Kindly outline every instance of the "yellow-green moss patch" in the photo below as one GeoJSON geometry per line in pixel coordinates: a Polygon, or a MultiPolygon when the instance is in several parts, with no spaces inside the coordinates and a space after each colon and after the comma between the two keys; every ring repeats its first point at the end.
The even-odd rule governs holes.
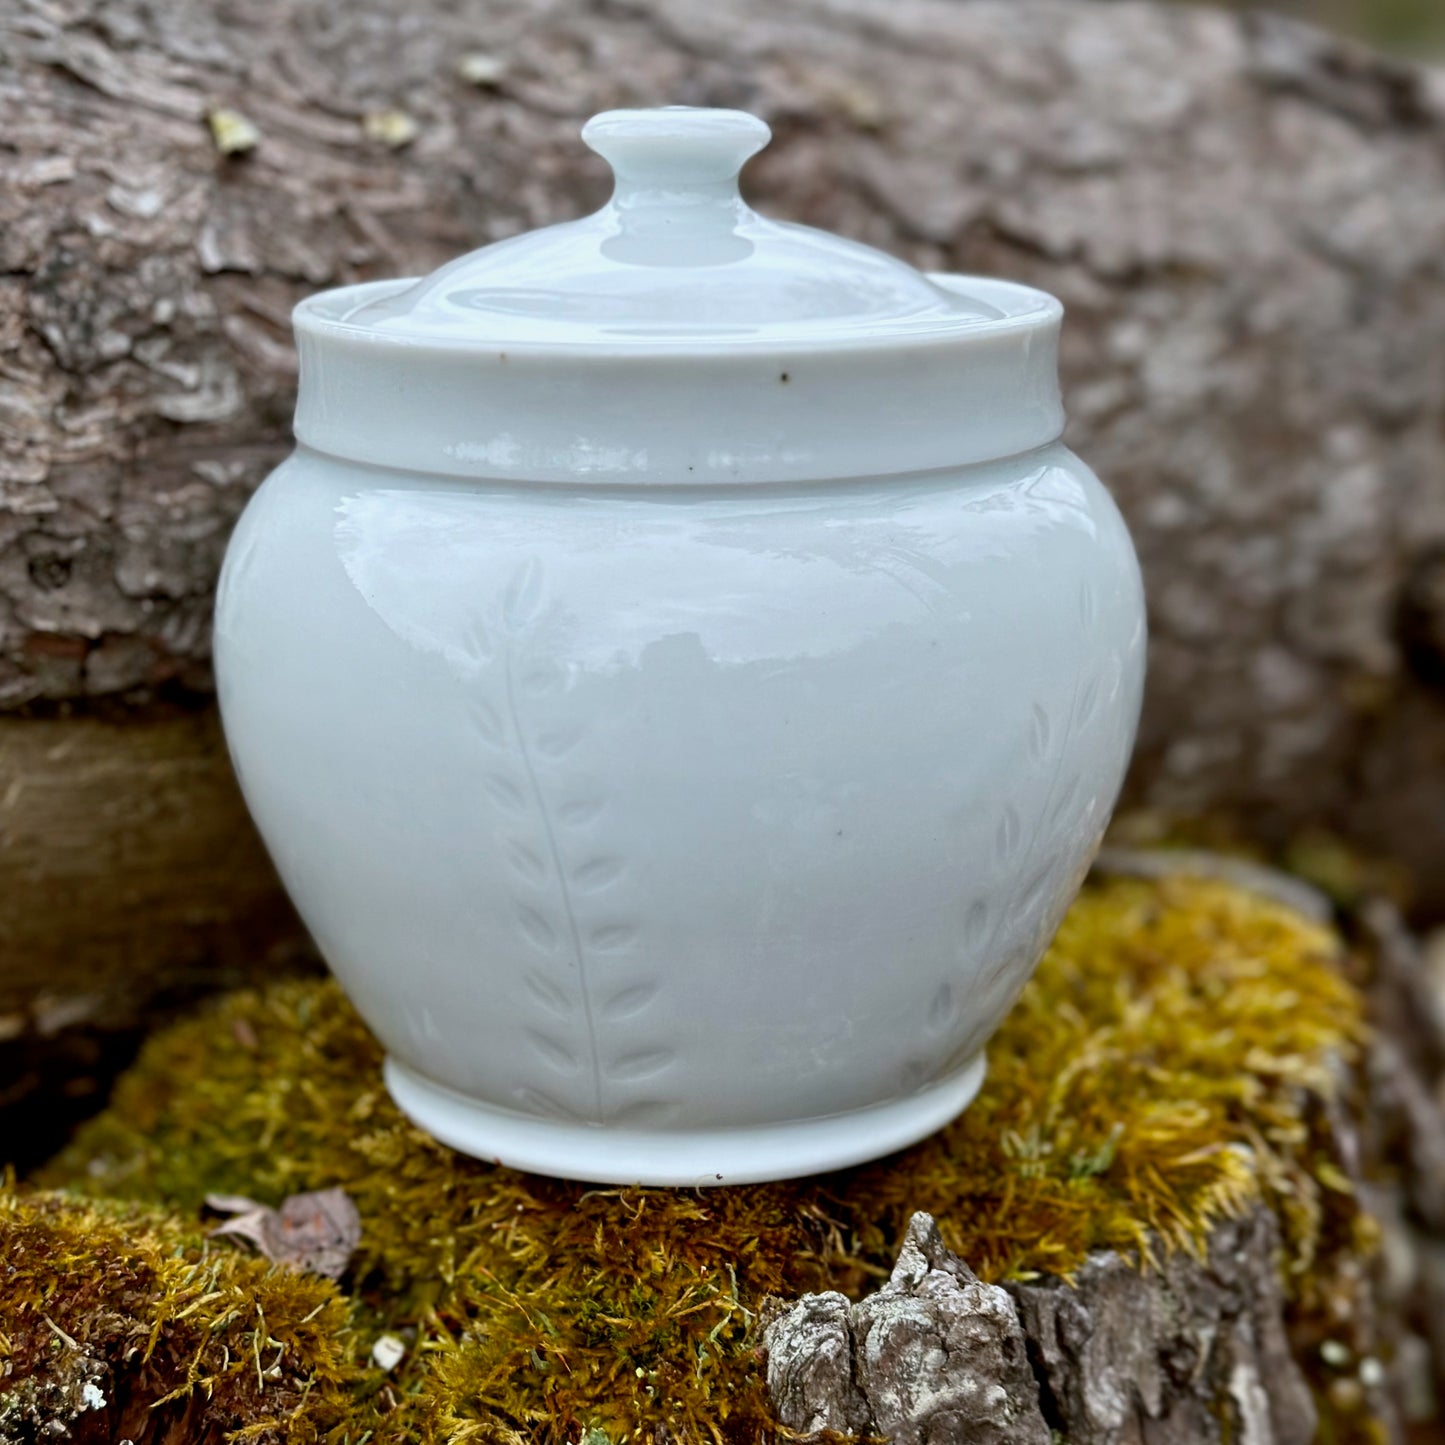
{"type": "Polygon", "coordinates": [[[1275,905],[1219,884],[1175,880],[1160,884],[1119,882],[1086,891],[990,1051],[990,1080],[966,1115],[926,1143],[874,1166],[809,1181],[696,1193],[569,1186],[460,1158],[408,1126],[381,1089],[378,1049],[332,983],[294,983],[235,995],[153,1039],[107,1109],[48,1172],[44,1182],[94,1195],[129,1196],[194,1223],[206,1192],[240,1192],[275,1203],[290,1192],[340,1185],[357,1201],[365,1228],[353,1274],[352,1407],[334,1438],[453,1440],[575,1439],[595,1427],[617,1440],[665,1419],[681,1438],[753,1440],[767,1416],[749,1324],[766,1295],[828,1286],[859,1290],[885,1270],[912,1209],[935,1213],[949,1242],[987,1279],[1073,1269],[1090,1249],[1192,1246],[1218,1217],[1264,1196],[1285,1219],[1290,1268],[1304,1281],[1320,1243],[1348,1226],[1353,1207],[1315,1116],[1361,1039],[1361,1002],[1344,975],[1337,939],[1275,905]],[[379,1332],[402,1333],[412,1347],[389,1379],[363,1365],[379,1332]]]}
{"type": "Polygon", "coordinates": [[[0,1371],[8,1377],[0,1391],[0,1438],[22,1440],[69,1423],[66,1439],[131,1439],[159,1426],[193,1442],[239,1431],[239,1437],[313,1441],[321,1423],[342,1421],[350,1410],[348,1304],[331,1284],[209,1245],[194,1227],[156,1208],[46,1193],[21,1195],[0,1191],[0,1371]]]}

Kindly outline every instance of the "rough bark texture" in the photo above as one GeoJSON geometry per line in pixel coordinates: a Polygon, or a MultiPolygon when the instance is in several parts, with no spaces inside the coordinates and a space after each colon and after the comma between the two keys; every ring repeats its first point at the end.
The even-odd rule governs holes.
{"type": "MultiPolygon", "coordinates": [[[[1373,959],[1369,1006],[1375,1029],[1365,1069],[1367,1112],[1354,1146],[1359,1172],[1369,1180],[1363,1187],[1363,1200],[1380,1225],[1382,1239],[1375,1291],[1385,1350],[1391,1359],[1389,1387],[1405,1418],[1440,1418],[1445,1400],[1445,966],[1432,971],[1423,950],[1390,903],[1378,899],[1361,910],[1360,931],[1373,959]]],[[[1445,964],[1445,936],[1438,945],[1445,964]]]]}
{"type": "Polygon", "coordinates": [[[1011,1288],[1039,1370],[1047,1414],[1073,1445],[1114,1445],[1118,1441],[1147,1440],[1150,1445],[1196,1445],[1217,1440],[1244,1440],[1256,1445],[1310,1445],[1318,1422],[1310,1390],[1290,1351],[1275,1260],[1276,1227],[1268,1212],[1258,1211],[1241,1220],[1226,1222],[1213,1233],[1206,1261],[1175,1254],[1149,1275],[1115,1253],[1091,1256],[1072,1287],[1055,1280],[1011,1288]]]}
{"type": "Polygon", "coordinates": [[[836,1292],[804,1297],[771,1321],[764,1332],[769,1390],[782,1424],[807,1435],[826,1430],[879,1435],[898,1445],[946,1445],[966,1439],[973,1445],[1050,1445],[1015,1305],[1005,1290],[981,1283],[945,1245],[931,1216],[914,1214],[888,1284],[855,1305],[836,1292]]]}
{"type": "MultiPolygon", "coordinates": [[[[270,0],[176,7],[121,0],[0,0],[0,707],[22,709],[207,688],[211,584],[230,522],[285,445],[295,382],[287,312],[298,296],[348,279],[422,271],[470,246],[584,210],[602,197],[605,168],[577,143],[577,123],[596,108],[662,100],[750,106],[774,123],[776,143],[748,169],[749,191],[766,210],[851,233],[925,265],[1014,275],[1057,291],[1069,306],[1064,363],[1074,442],[1111,483],[1129,515],[1148,576],[1154,623],[1151,682],[1131,796],[1154,805],[1238,809],[1265,835],[1323,820],[1413,863],[1428,902],[1445,903],[1445,586],[1445,82],[1286,22],[1183,7],[1042,0],[738,0],[584,0],[580,3],[270,0]]],[[[226,765],[218,746],[208,756],[217,789],[226,765]]],[[[34,962],[66,969],[56,945],[34,962]]]]}
{"type": "MultiPolygon", "coordinates": [[[[662,99],[749,105],[773,121],[778,140],[748,171],[752,194],[769,210],[840,229],[926,264],[1011,274],[1051,287],[1070,305],[1065,364],[1075,440],[1124,500],[1150,577],[1156,645],[1135,795],[1172,803],[1262,805],[1280,818],[1339,813],[1364,799],[1396,835],[1445,799],[1445,759],[1398,735],[1394,697],[1440,657],[1440,552],[1445,536],[1445,77],[1388,63],[1287,22],[1151,5],[1080,6],[1064,0],[749,1],[724,9],[696,0],[530,5],[245,0],[230,6],[151,7],[136,0],[5,0],[0,108],[0,383],[4,468],[0,579],[0,697],[7,703],[123,693],[171,680],[206,687],[210,589],[229,522],[284,445],[293,381],[286,311],[302,293],[359,276],[420,271],[470,245],[577,212],[601,197],[604,169],[578,145],[576,122],[597,107],[662,99]],[[260,132],[253,151],[221,155],[205,120],[215,106],[241,111],[260,132]]],[[[1416,695],[1413,729],[1444,717],[1416,695]]]]}
{"type": "Polygon", "coordinates": [[[783,1424],[806,1435],[827,1429],[888,1437],[898,1445],[938,1445],[959,1440],[1046,1445],[1055,1429],[1074,1445],[1214,1445],[1227,1440],[1259,1445],[1309,1445],[1318,1423],[1310,1390],[1289,1348],[1275,1258],[1276,1233],[1272,1215],[1260,1210],[1215,1229],[1206,1260],[1175,1254],[1149,1274],[1112,1252],[1091,1256],[1071,1286],[1055,1279],[1003,1289],[983,1284],[945,1247],[930,1216],[915,1214],[890,1283],[853,1306],[840,1294],[808,1296],[776,1315],[764,1330],[769,1390],[783,1424]]]}

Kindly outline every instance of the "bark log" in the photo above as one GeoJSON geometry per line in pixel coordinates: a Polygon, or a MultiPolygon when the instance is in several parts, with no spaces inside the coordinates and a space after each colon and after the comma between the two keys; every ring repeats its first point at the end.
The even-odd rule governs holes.
{"type": "MultiPolygon", "coordinates": [[[[1140,3],[1082,7],[1067,0],[737,0],[587,0],[574,4],[241,0],[229,5],[153,6],[138,0],[0,0],[0,707],[21,711],[207,692],[211,591],[226,533],[247,496],[286,447],[295,373],[286,313],[301,295],[345,280],[424,271],[467,247],[583,211],[603,196],[605,168],[578,145],[578,121],[603,107],[665,100],[749,106],[771,120],[778,138],[747,173],[762,208],[855,235],[923,265],[1013,275],[1057,291],[1069,306],[1064,363],[1073,441],[1111,483],[1130,518],[1149,580],[1154,630],[1151,682],[1130,797],[1151,806],[1238,811],[1270,839],[1308,822],[1332,825],[1413,865],[1426,902],[1445,906],[1445,587],[1445,205],[1445,80],[1280,20],[1140,3]]],[[[221,884],[177,864],[175,900],[221,884]]],[[[207,789],[222,790],[226,762],[213,743],[207,789]]],[[[123,860],[112,875],[117,900],[132,886],[123,860]]],[[[58,940],[34,958],[67,969],[58,940]]]]}
{"type": "Polygon", "coordinates": [[[890,1283],[856,1305],[837,1294],[808,1296],[776,1314],[764,1329],[769,1391],[782,1424],[807,1436],[825,1430],[886,1437],[902,1445],[944,1445],[955,1440],[1048,1443],[1051,1429],[1075,1445],[1214,1445],[1233,1439],[1256,1445],[1309,1445],[1319,1422],[1310,1389],[1290,1350],[1276,1265],[1277,1231],[1271,1214],[1261,1208],[1214,1230],[1206,1259],[1174,1254],[1149,1273],[1114,1253],[1093,1254],[1070,1285],[1056,1279],[1001,1288],[982,1284],[946,1249],[930,1216],[915,1214],[890,1283]]]}
{"type": "Polygon", "coordinates": [[[807,1296],[773,1318],[764,1332],[769,1390],[782,1425],[808,1435],[825,1430],[881,1436],[897,1445],[943,1445],[964,1439],[976,1445],[1049,1445],[1049,1438],[1015,1305],[1004,1289],[981,1283],[945,1245],[932,1217],[914,1214],[888,1284],[854,1305],[839,1293],[807,1296]]]}
{"type": "Polygon", "coordinates": [[[1356,1148],[1364,1202],[1379,1224],[1382,1239],[1376,1289],[1384,1352],[1391,1360],[1390,1387],[1404,1417],[1441,1419],[1445,1412],[1445,971],[1433,977],[1422,946],[1408,931],[1393,904],[1377,898],[1360,911],[1359,931],[1373,961],[1369,992],[1370,1014],[1374,1027],[1364,1078],[1367,1111],[1356,1148]]]}
{"type": "Polygon", "coordinates": [[[1141,1273],[1136,1264],[1110,1252],[1091,1256],[1071,1286],[1056,1280],[1011,1287],[1033,1350],[1047,1413],[1073,1445],[1107,1445],[1144,1438],[1152,1445],[1200,1445],[1217,1440],[1248,1440],[1257,1445],[1311,1445],[1319,1421],[1310,1389],[1291,1352],[1276,1264],[1277,1232],[1272,1216],[1262,1210],[1216,1228],[1205,1260],[1174,1254],[1156,1272],[1141,1273]]]}
{"type": "Polygon", "coordinates": [[[0,715],[0,1141],[0,1161],[23,1169],[52,1153],[68,1128],[102,1101],[110,1079],[129,1059],[147,1021],[202,994],[308,960],[310,955],[228,770],[214,707],[192,712],[172,708],[117,722],[97,717],[27,718],[0,715]]]}
{"type": "Polygon", "coordinates": [[[179,994],[219,986],[256,967],[275,967],[269,941],[297,929],[231,777],[212,761],[222,747],[214,709],[193,713],[174,711],[122,723],[84,716],[65,720],[0,718],[0,839],[0,1040],[28,1033],[49,1036],[102,1015],[111,1024],[137,1019],[158,986],[179,994]]]}

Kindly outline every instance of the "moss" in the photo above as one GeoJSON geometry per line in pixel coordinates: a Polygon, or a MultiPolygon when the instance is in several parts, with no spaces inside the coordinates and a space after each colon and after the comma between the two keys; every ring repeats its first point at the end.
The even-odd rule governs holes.
{"type": "Polygon", "coordinates": [[[1307,1307],[1328,1313],[1335,1259],[1358,1244],[1355,1205],[1330,1153],[1318,1106],[1361,1041],[1361,1007],[1334,937],[1274,905],[1219,884],[1175,880],[1160,885],[1119,881],[1084,893],[990,1051],[990,1080],[966,1115],[923,1144],[874,1166],[797,1183],[695,1192],[586,1188],[461,1159],[406,1124],[380,1087],[378,1048],[333,984],[305,982],[237,994],[153,1039],[103,1115],[91,1123],[41,1182],[89,1195],[132,1198],[192,1223],[206,1192],[242,1192],[274,1203],[290,1192],[341,1185],[355,1198],[366,1226],[350,1284],[352,1334],[328,1339],[324,1377],[349,1391],[349,1412],[334,1425],[314,1390],[302,1413],[336,1439],[504,1440],[634,1436],[663,1418],[681,1439],[754,1440],[768,1418],[749,1325],[766,1295],[828,1286],[860,1291],[885,1272],[912,1209],[933,1211],[950,1243],[987,1279],[1070,1272],[1091,1248],[1196,1248],[1213,1220],[1263,1197],[1286,1221],[1286,1267],[1307,1307]],[[403,1334],[413,1347],[389,1378],[364,1363],[380,1331],[403,1334]]]}
{"type": "Polygon", "coordinates": [[[1342,910],[1356,911],[1374,897],[1389,898],[1402,908],[1409,905],[1412,890],[1409,872],[1402,864],[1364,854],[1337,835],[1315,828],[1296,834],[1283,851],[1281,864],[1291,873],[1312,884],[1342,910]]]}
{"type": "Polygon", "coordinates": [[[906,1164],[871,1169],[850,1187],[885,1231],[897,1231],[911,1207],[935,1212],[950,1244],[986,1278],[1018,1277],[1042,1269],[1066,1275],[1091,1247],[1149,1249],[1151,1236],[1181,1247],[1197,1244],[1212,1221],[1264,1193],[1284,1214],[1293,1270],[1307,1269],[1320,1235],[1323,1193],[1307,1099],[1333,1093],[1335,1063],[1352,1057],[1361,1038],[1361,1002],[1340,968],[1335,936],[1252,896],[1218,884],[1171,882],[1161,886],[1119,883],[1084,897],[1066,921],[1042,968],[990,1050],[990,1086],[962,1118],[911,1152],[906,1164]]]}
{"type": "Polygon", "coordinates": [[[0,1394],[0,1440],[47,1438],[59,1421],[68,1439],[137,1438],[143,1426],[198,1441],[234,1431],[243,1439],[310,1442],[323,1422],[345,1418],[351,1372],[346,1303],[331,1284],[209,1245],[196,1229],[164,1211],[133,1204],[7,1191],[0,1194],[0,1361],[15,1384],[0,1394]]]}

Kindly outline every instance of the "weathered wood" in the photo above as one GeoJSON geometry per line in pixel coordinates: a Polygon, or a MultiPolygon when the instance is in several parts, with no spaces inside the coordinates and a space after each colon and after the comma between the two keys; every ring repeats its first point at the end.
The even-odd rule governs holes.
{"type": "Polygon", "coordinates": [[[1319,1422],[1310,1389],[1290,1350],[1276,1261],[1277,1231],[1271,1214],[1260,1209],[1216,1228],[1206,1258],[1173,1253],[1149,1272],[1113,1253],[1091,1255],[1071,1284],[1054,1278],[1005,1288],[981,1284],[945,1246],[930,1216],[915,1214],[890,1283],[855,1305],[839,1294],[809,1296],[776,1313],[764,1329],[769,1389],[782,1424],[807,1436],[826,1429],[860,1436],[879,1435],[903,1445],[943,1445],[951,1441],[1048,1442],[1054,1430],[1074,1445],[1214,1445],[1234,1439],[1257,1445],[1310,1445],[1319,1422]]]}
{"type": "Polygon", "coordinates": [[[1360,911],[1359,929],[1373,961],[1370,984],[1370,1014],[1375,1027],[1365,1071],[1366,1114],[1354,1144],[1357,1170],[1366,1178],[1364,1201],[1379,1224],[1382,1242],[1374,1272],[1383,1351],[1391,1360],[1391,1386],[1404,1415],[1431,1416],[1438,1424],[1445,1400],[1445,973],[1433,978],[1420,944],[1406,929],[1394,905],[1377,898],[1360,911]]]}
{"type": "Polygon", "coordinates": [[[965,1440],[981,1445],[1049,1445],[1049,1437],[1015,1304],[1002,1288],[982,1283],[946,1246],[933,1219],[925,1213],[914,1214],[888,1283],[854,1305],[840,1293],[807,1296],[779,1312],[764,1329],[768,1385],[781,1424],[807,1435],[826,1430],[883,1437],[897,1445],[936,1445],[965,1440]]]}
{"type": "Polygon", "coordinates": [[[0,1036],[13,1037],[29,1030],[48,1035],[98,1016],[122,1023],[158,988],[184,991],[217,986],[262,963],[272,942],[296,928],[231,776],[212,764],[219,745],[213,710],[118,723],[89,718],[54,720],[0,718],[0,948],[0,1036]]]}
{"type": "Polygon", "coordinates": [[[170,708],[118,721],[98,717],[26,718],[0,715],[0,1141],[0,1162],[33,1163],[54,1149],[70,1123],[93,1107],[133,1047],[138,1027],[157,1007],[173,1005],[248,977],[265,977],[310,955],[248,816],[228,765],[214,708],[170,708]]]}
{"type": "Polygon", "coordinates": [[[1213,1234],[1205,1259],[1174,1254],[1158,1269],[1142,1274],[1135,1263],[1113,1254],[1093,1255],[1070,1285],[1057,1280],[1011,1287],[1025,1331],[1032,1345],[1047,1414],[1073,1445],[1109,1445],[1140,1437],[1156,1445],[1200,1445],[1217,1440],[1248,1440],[1260,1445],[1311,1445],[1319,1421],[1310,1389],[1292,1353],[1284,1322],[1284,1301],[1277,1271],[1277,1228],[1268,1212],[1260,1209],[1242,1219],[1223,1223],[1213,1234]]]}

